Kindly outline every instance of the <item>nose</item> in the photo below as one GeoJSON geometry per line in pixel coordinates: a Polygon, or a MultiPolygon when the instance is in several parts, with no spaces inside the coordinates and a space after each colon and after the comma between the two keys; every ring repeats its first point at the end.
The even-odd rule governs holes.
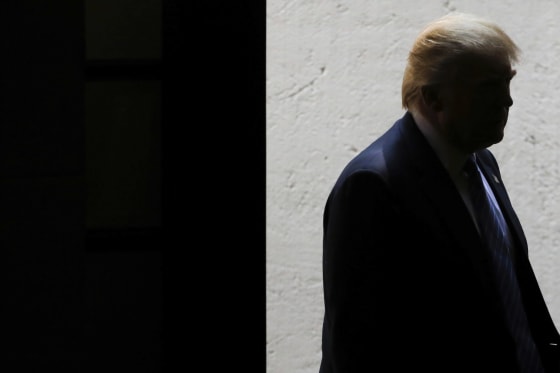
{"type": "Polygon", "coordinates": [[[504,106],[507,108],[511,107],[513,104],[513,100],[509,92],[509,88],[507,92],[507,93],[504,98],[504,106]]]}
{"type": "Polygon", "coordinates": [[[503,85],[496,96],[497,102],[497,104],[501,107],[510,108],[513,104],[513,100],[510,93],[509,81],[508,83],[503,85]]]}

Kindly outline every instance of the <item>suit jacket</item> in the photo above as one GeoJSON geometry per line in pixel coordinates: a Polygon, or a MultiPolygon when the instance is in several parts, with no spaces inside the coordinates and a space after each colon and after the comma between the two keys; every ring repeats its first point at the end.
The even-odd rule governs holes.
{"type": "MultiPolygon", "coordinates": [[[[324,213],[323,270],[325,310],[323,329],[321,373],[410,372],[518,372],[513,341],[506,329],[491,282],[487,253],[469,213],[453,182],[435,153],[417,127],[410,113],[406,113],[386,133],[355,157],[342,172],[327,200],[324,213]]],[[[560,338],[548,311],[527,256],[527,243],[520,223],[511,204],[495,159],[488,149],[477,152],[482,172],[489,181],[512,232],[517,247],[516,258],[524,301],[533,334],[548,372],[560,373],[560,338]]]]}

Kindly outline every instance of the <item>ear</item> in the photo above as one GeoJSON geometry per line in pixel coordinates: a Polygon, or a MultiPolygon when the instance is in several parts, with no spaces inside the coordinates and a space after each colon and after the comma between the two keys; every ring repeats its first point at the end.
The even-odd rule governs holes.
{"type": "Polygon", "coordinates": [[[428,108],[434,112],[440,112],[443,108],[443,103],[441,91],[441,86],[438,84],[434,84],[430,85],[426,85],[421,87],[421,94],[423,102],[425,107],[428,108]]]}

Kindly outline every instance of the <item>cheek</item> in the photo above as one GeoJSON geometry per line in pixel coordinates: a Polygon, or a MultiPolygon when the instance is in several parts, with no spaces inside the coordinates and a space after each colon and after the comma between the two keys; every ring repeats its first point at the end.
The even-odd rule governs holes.
{"type": "Polygon", "coordinates": [[[482,116],[489,115],[496,110],[497,104],[496,106],[496,101],[495,97],[490,97],[485,95],[481,95],[472,99],[471,101],[465,104],[465,110],[471,114],[467,114],[474,118],[479,118],[482,116]]]}
{"type": "Polygon", "coordinates": [[[474,101],[467,98],[465,98],[456,101],[453,110],[456,117],[467,118],[472,117],[479,109],[474,101]]]}

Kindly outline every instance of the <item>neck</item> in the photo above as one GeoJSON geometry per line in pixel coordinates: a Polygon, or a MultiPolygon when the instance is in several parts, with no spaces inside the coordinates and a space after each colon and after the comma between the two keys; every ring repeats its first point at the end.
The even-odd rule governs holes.
{"type": "Polygon", "coordinates": [[[437,155],[441,162],[448,172],[452,175],[459,172],[470,154],[459,149],[446,139],[446,137],[442,135],[437,126],[418,111],[411,112],[411,113],[419,129],[437,155]]]}

